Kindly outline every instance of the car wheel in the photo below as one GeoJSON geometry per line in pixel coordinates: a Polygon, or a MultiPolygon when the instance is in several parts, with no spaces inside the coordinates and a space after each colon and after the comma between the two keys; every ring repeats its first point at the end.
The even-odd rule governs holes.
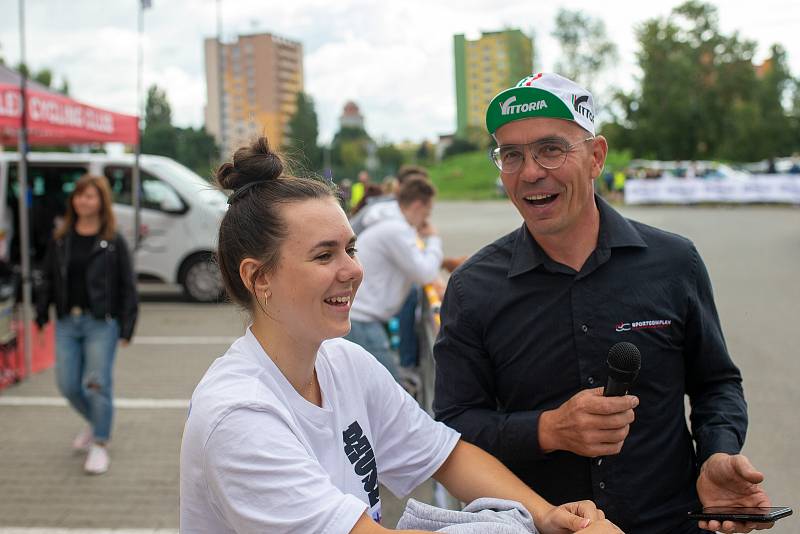
{"type": "Polygon", "coordinates": [[[183,284],[184,292],[189,299],[196,302],[218,302],[224,290],[219,268],[210,255],[202,255],[190,259],[184,269],[183,284]]]}

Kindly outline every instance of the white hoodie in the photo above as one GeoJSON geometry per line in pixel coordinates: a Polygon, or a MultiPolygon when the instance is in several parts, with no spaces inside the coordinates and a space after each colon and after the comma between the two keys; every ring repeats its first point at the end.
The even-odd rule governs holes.
{"type": "Polygon", "coordinates": [[[389,216],[372,223],[359,235],[356,246],[358,250],[358,258],[364,269],[364,279],[357,293],[351,309],[351,319],[364,322],[375,321],[386,322],[400,310],[413,284],[423,285],[434,281],[439,274],[443,257],[441,239],[437,236],[430,236],[425,239],[425,249],[418,247],[418,234],[401,213],[396,202],[385,202],[385,213],[389,216]],[[392,216],[391,204],[395,206],[399,217],[392,216]]]}

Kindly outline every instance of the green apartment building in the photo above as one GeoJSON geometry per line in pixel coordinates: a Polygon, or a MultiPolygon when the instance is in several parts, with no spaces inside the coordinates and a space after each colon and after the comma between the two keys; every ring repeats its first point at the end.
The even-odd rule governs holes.
{"type": "Polygon", "coordinates": [[[457,136],[464,137],[469,126],[476,126],[485,130],[484,119],[487,105],[493,96],[531,73],[533,65],[533,41],[519,30],[509,30],[482,33],[478,40],[467,40],[463,34],[454,35],[454,45],[457,115],[457,136]]]}

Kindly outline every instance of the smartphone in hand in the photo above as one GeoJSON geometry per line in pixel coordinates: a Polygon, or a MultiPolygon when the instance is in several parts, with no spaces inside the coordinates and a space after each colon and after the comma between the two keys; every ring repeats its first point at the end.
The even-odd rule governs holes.
{"type": "Polygon", "coordinates": [[[692,520],[703,521],[709,521],[716,520],[721,522],[725,521],[766,523],[773,522],[781,518],[789,516],[793,513],[792,509],[788,507],[706,507],[701,510],[688,513],[688,518],[692,520]]]}

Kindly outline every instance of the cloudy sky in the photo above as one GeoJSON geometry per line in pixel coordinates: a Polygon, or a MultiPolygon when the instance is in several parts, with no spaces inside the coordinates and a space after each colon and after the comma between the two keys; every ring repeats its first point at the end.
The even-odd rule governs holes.
{"type": "MultiPolygon", "coordinates": [[[[603,20],[619,51],[619,61],[606,77],[617,87],[630,88],[636,75],[634,28],[649,18],[665,16],[679,1],[612,0],[608,1],[564,0],[560,2],[464,0],[299,0],[272,2],[261,0],[222,0],[223,36],[229,39],[240,33],[269,32],[303,42],[305,57],[305,89],[315,100],[323,142],[332,138],[344,102],[355,99],[365,116],[367,130],[378,139],[393,141],[431,139],[455,129],[452,36],[458,32],[477,37],[480,32],[512,27],[535,35],[536,70],[551,70],[560,52],[551,34],[557,8],[578,9],[603,20]]],[[[136,109],[137,0],[27,0],[26,17],[28,63],[35,69],[47,67],[69,81],[72,96],[85,102],[132,114],[136,109]]],[[[206,98],[202,42],[216,34],[216,2],[212,0],[152,0],[153,8],[145,13],[144,60],[144,87],[155,83],[166,89],[177,125],[201,126],[206,98]]],[[[789,0],[761,0],[756,4],[734,0],[717,0],[723,33],[736,32],[759,43],[758,60],[765,58],[771,43],[780,43],[787,49],[792,73],[800,76],[800,2],[789,0]]],[[[0,54],[10,65],[19,62],[18,0],[0,0],[0,54]]]]}

